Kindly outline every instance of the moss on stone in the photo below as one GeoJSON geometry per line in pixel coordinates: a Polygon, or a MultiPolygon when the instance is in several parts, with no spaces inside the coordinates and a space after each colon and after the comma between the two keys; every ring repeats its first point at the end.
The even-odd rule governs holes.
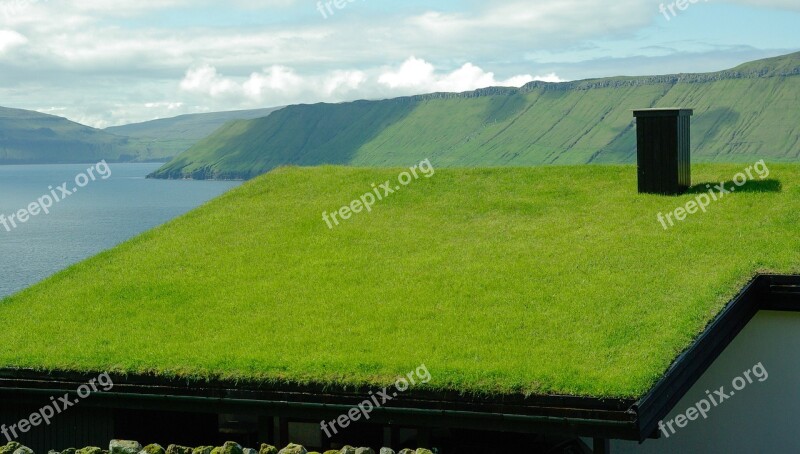
{"type": "Polygon", "coordinates": [[[142,449],[142,445],[136,441],[132,440],[125,440],[113,439],[109,444],[109,451],[113,454],[138,454],[142,449]]]}
{"type": "Polygon", "coordinates": [[[211,452],[211,454],[243,454],[243,448],[239,444],[234,442],[228,441],[223,446],[214,448],[211,452]]]}
{"type": "Polygon", "coordinates": [[[259,454],[278,454],[278,449],[275,447],[271,445],[267,444],[261,444],[259,452],[259,454]]]}
{"type": "Polygon", "coordinates": [[[289,444],[281,450],[280,450],[278,454],[307,454],[307,450],[303,446],[292,443],[289,444]]]}
{"type": "Polygon", "coordinates": [[[102,448],[96,447],[85,447],[76,451],[76,454],[102,454],[102,448]]]}
{"type": "Polygon", "coordinates": [[[23,445],[17,442],[10,442],[4,446],[0,447],[0,454],[11,454],[23,445]]]}
{"type": "Polygon", "coordinates": [[[193,448],[191,448],[179,445],[170,444],[166,450],[166,454],[192,454],[193,448]]]}
{"type": "Polygon", "coordinates": [[[166,452],[164,448],[161,445],[157,444],[152,444],[145,446],[140,453],[141,454],[165,454],[166,452]]]}

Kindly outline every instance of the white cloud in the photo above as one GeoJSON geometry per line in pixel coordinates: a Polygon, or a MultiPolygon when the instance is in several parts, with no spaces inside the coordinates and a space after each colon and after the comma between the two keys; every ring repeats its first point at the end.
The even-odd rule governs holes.
{"type": "Polygon", "coordinates": [[[394,71],[388,71],[381,75],[378,80],[379,83],[393,89],[402,88],[420,88],[430,84],[434,77],[435,67],[424,60],[411,57],[402,64],[398,70],[394,71]]]}
{"type": "MultiPolygon", "coordinates": [[[[555,83],[564,82],[565,80],[561,78],[555,73],[550,73],[543,76],[538,76],[538,75],[533,78],[534,81],[540,81],[544,82],[555,83]]],[[[512,85],[516,85],[516,82],[511,82],[512,85]]]]}
{"type": "Polygon", "coordinates": [[[394,70],[389,69],[379,76],[378,83],[392,90],[410,93],[437,92],[461,92],[495,86],[519,87],[534,80],[544,80],[552,82],[561,82],[560,78],[554,74],[546,76],[517,75],[503,80],[498,80],[493,72],[488,72],[471,63],[466,63],[458,69],[448,73],[437,73],[433,64],[412,56],[404,62],[398,69],[394,70]]]}
{"type": "Polygon", "coordinates": [[[29,41],[26,37],[15,31],[9,30],[0,30],[0,54],[2,54],[9,50],[13,48],[27,43],[29,41]]]}
{"type": "MultiPolygon", "coordinates": [[[[197,9],[218,6],[219,2],[212,0],[117,0],[113,1],[103,0],[59,0],[57,5],[51,0],[3,0],[0,10],[7,11],[13,15],[35,15],[43,11],[56,10],[63,14],[85,14],[105,18],[112,17],[125,18],[141,16],[148,13],[178,8],[190,8],[197,9]]],[[[229,4],[235,7],[252,10],[261,10],[275,8],[284,8],[296,4],[298,0],[229,0],[229,4]]]]}
{"type": "Polygon", "coordinates": [[[556,2],[536,2],[514,0],[510,1],[488,3],[486,8],[474,14],[456,13],[443,13],[435,10],[426,12],[409,19],[409,23],[423,29],[426,37],[431,34],[444,38],[478,41],[487,33],[491,36],[498,36],[499,29],[506,35],[515,36],[520,32],[531,38],[539,38],[548,41],[556,37],[562,41],[574,41],[599,34],[608,34],[624,31],[647,24],[652,18],[654,11],[651,5],[640,0],[618,0],[603,2],[592,0],[563,0],[556,2]]]}
{"type": "Polygon", "coordinates": [[[185,77],[180,83],[180,89],[187,92],[207,94],[213,98],[228,95],[238,89],[235,83],[218,75],[216,68],[206,64],[196,68],[190,68],[187,72],[185,77]]]}
{"type": "Polygon", "coordinates": [[[215,67],[206,64],[189,69],[179,85],[180,90],[188,94],[195,95],[199,98],[206,97],[221,99],[236,103],[238,107],[260,106],[264,104],[277,105],[304,101],[323,100],[337,100],[361,87],[367,79],[366,74],[360,71],[348,71],[336,70],[326,74],[302,76],[293,69],[285,66],[277,65],[253,73],[246,79],[219,75],[215,67]]]}
{"type": "Polygon", "coordinates": [[[251,74],[248,78],[222,76],[215,67],[206,64],[190,68],[178,85],[180,90],[198,102],[220,100],[236,103],[238,107],[252,107],[304,102],[327,101],[335,102],[363,98],[377,99],[403,95],[443,91],[458,92],[493,86],[521,86],[533,80],[561,81],[555,74],[543,77],[534,77],[530,75],[517,75],[505,80],[498,80],[493,72],[488,72],[469,62],[451,72],[437,71],[434,65],[422,59],[411,57],[396,68],[375,68],[367,71],[355,70],[336,70],[321,74],[300,75],[294,68],[276,65],[251,74]]]}
{"type": "Polygon", "coordinates": [[[174,110],[179,109],[185,105],[181,102],[150,102],[144,104],[145,107],[151,109],[160,109],[164,108],[168,110],[174,110]]]}
{"type": "MultiPolygon", "coordinates": [[[[214,0],[30,0],[25,9],[7,17],[0,11],[0,104],[23,108],[58,105],[67,117],[97,125],[116,124],[176,114],[310,102],[381,98],[436,91],[463,91],[493,85],[519,86],[531,80],[560,81],[559,77],[593,77],[598,71],[648,73],[691,70],[698,65],[682,57],[643,68],[600,61],[574,66],[601,57],[633,58],[644,55],[641,48],[665,40],[678,43],[666,54],[679,56],[691,43],[705,40],[682,30],[678,41],[657,30],[658,36],[634,35],[660,20],[657,5],[639,0],[532,2],[528,0],[490,0],[451,3],[444,7],[438,2],[384,3],[369,0],[324,21],[316,10],[316,0],[233,0],[223,4],[214,0]],[[546,50],[548,55],[528,58],[546,50]],[[617,42],[631,43],[622,49],[617,42]]],[[[719,0],[765,8],[800,9],[799,0],[719,0]]],[[[783,32],[787,48],[796,44],[796,34],[783,32]]],[[[742,42],[751,39],[763,30],[755,28],[742,35],[742,42]]],[[[757,49],[769,48],[761,41],[750,44],[757,49]]]]}
{"type": "Polygon", "coordinates": [[[247,81],[241,86],[244,93],[248,98],[258,101],[262,101],[264,97],[275,93],[287,95],[295,94],[299,90],[303,88],[304,82],[302,78],[295,73],[292,69],[279,65],[275,65],[259,73],[253,73],[247,81]]]}
{"type": "Polygon", "coordinates": [[[362,71],[352,70],[339,70],[334,72],[324,81],[322,89],[324,95],[328,97],[343,96],[358,89],[367,82],[368,78],[366,74],[362,71]]]}
{"type": "Polygon", "coordinates": [[[93,14],[101,14],[105,16],[117,16],[126,17],[139,15],[147,12],[189,5],[189,2],[185,0],[118,0],[114,1],[100,0],[68,0],[63,2],[67,8],[77,12],[83,12],[93,14]]]}

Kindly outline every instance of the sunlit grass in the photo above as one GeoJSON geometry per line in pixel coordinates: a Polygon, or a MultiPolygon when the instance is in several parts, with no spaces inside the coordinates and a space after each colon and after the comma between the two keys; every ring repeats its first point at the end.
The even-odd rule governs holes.
{"type": "MultiPolygon", "coordinates": [[[[634,166],[438,170],[432,178],[422,178],[331,231],[322,220],[322,211],[333,211],[399,173],[398,169],[286,168],[257,179],[172,222],[76,266],[0,303],[0,318],[3,322],[0,367],[136,372],[199,377],[245,378],[279,382],[374,384],[388,381],[424,363],[432,373],[431,387],[481,393],[510,392],[630,397],[644,394],[734,294],[758,271],[800,272],[800,165],[773,165],[767,192],[740,192],[727,197],[665,232],[656,213],[672,211],[695,196],[667,197],[637,195],[634,166]]],[[[694,168],[694,183],[729,181],[743,165],[705,165],[694,168]]]]}

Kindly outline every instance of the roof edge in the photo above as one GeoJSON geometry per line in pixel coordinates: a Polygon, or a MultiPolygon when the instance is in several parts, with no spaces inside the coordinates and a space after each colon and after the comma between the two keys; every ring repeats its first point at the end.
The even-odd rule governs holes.
{"type": "MultiPolygon", "coordinates": [[[[661,379],[640,399],[610,399],[574,396],[527,396],[516,394],[481,396],[449,391],[428,391],[410,390],[375,413],[374,422],[404,422],[414,425],[444,425],[467,429],[506,430],[533,433],[554,433],[563,435],[643,441],[649,438],[658,438],[657,423],[667,415],[759,310],[800,311],[800,276],[759,274],[755,276],[707,327],[688,349],[676,359],[661,379]]],[[[317,384],[283,384],[227,380],[170,378],[154,375],[133,375],[111,374],[115,385],[112,392],[94,395],[90,405],[156,409],[180,408],[208,408],[209,404],[229,410],[246,409],[309,417],[337,415],[363,401],[375,387],[352,387],[317,384]]],[[[43,371],[0,368],[0,396],[13,400],[36,399],[48,394],[73,393],[80,385],[97,376],[96,372],[43,371]]]]}
{"type": "Polygon", "coordinates": [[[631,408],[639,415],[638,423],[641,441],[650,438],[658,438],[658,422],[666,416],[758,312],[764,310],[800,311],[800,275],[757,274],[706,328],[693,344],[676,359],[659,382],[631,408]]]}

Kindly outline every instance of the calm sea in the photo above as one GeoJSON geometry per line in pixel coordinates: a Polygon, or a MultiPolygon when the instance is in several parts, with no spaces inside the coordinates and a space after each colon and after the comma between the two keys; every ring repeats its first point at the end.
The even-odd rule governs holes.
{"type": "MultiPolygon", "coordinates": [[[[48,215],[40,214],[9,232],[0,223],[0,299],[35,283],[73,264],[107,249],[178,216],[225,192],[239,183],[231,182],[146,180],[145,176],[158,168],[159,164],[110,164],[111,176],[105,180],[98,178],[52,207],[48,215]]],[[[37,165],[33,166],[0,166],[0,213],[7,217],[26,207],[64,182],[69,182],[68,190],[73,189],[76,176],[85,172],[90,165],[37,165]]]]}

